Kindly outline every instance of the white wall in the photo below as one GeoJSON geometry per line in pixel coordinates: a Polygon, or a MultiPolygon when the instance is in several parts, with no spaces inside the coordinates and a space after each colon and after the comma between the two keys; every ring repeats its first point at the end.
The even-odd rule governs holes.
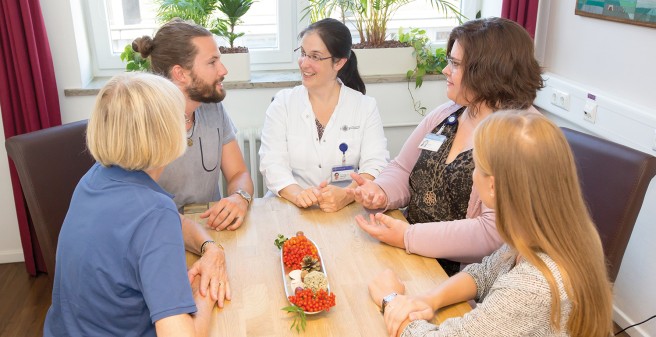
{"type": "MultiPolygon", "coordinates": [[[[24,260],[22,250],[19,233],[11,182],[10,178],[7,153],[5,147],[1,145],[0,150],[0,213],[2,216],[0,219],[0,246],[0,263],[20,262],[24,260]]],[[[4,126],[0,118],[0,139],[4,139],[4,126]]]]}
{"type": "MultiPolygon", "coordinates": [[[[559,123],[601,136],[648,153],[656,154],[652,147],[656,125],[656,68],[653,63],[656,58],[656,29],[578,16],[574,14],[575,0],[563,1],[551,1],[547,20],[546,43],[544,56],[549,86],[539,94],[536,104],[544,110],[559,123]],[[583,107],[588,93],[596,94],[599,107],[596,124],[583,121],[583,107]],[[550,98],[554,88],[571,94],[569,112],[551,105],[550,98]]],[[[623,327],[639,322],[655,314],[656,292],[653,287],[656,282],[656,270],[653,266],[656,259],[656,206],[656,183],[652,180],[631,238],[614,288],[615,296],[615,321],[623,327]]],[[[628,330],[631,336],[656,336],[656,320],[628,330]]]]}

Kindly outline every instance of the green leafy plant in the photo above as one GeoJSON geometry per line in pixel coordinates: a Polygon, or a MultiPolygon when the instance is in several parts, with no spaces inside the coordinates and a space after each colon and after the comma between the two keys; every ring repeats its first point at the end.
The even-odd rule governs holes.
{"type": "Polygon", "coordinates": [[[135,71],[150,71],[150,64],[149,60],[141,57],[141,55],[133,50],[131,44],[125,46],[123,51],[120,55],[121,60],[126,63],[126,71],[130,72],[135,71]]]}
{"type": "MultiPolygon", "coordinates": [[[[315,8],[324,8],[324,12],[329,9],[331,14],[332,9],[339,8],[342,14],[342,20],[345,21],[345,13],[352,13],[356,29],[360,37],[360,41],[372,47],[380,46],[384,44],[386,37],[387,24],[397,10],[403,6],[411,2],[413,0],[309,0],[309,6],[303,9],[304,17],[308,15],[314,20],[315,8]]],[[[463,17],[456,6],[448,0],[426,0],[435,8],[439,11],[446,13],[451,12],[462,22],[463,17]]]]}
{"type": "Polygon", "coordinates": [[[201,26],[208,28],[211,28],[212,14],[217,8],[217,3],[220,0],[156,0],[159,7],[157,11],[157,21],[161,23],[167,22],[176,17],[185,20],[190,20],[201,26]]]}
{"type": "Polygon", "coordinates": [[[410,88],[410,82],[414,77],[415,81],[415,89],[422,87],[424,76],[428,74],[441,74],[443,69],[447,64],[447,57],[445,48],[439,48],[433,49],[430,44],[430,40],[425,30],[417,28],[411,28],[409,32],[405,33],[401,27],[398,34],[399,41],[407,43],[414,48],[413,54],[416,56],[416,68],[405,73],[408,80],[408,90],[413,101],[414,108],[419,114],[424,115],[426,111],[426,107],[422,106],[420,101],[415,101],[414,97],[410,88]]]}
{"type": "Polygon", "coordinates": [[[305,331],[306,326],[307,322],[306,315],[303,309],[295,305],[291,305],[280,309],[293,314],[294,314],[294,320],[290,326],[290,330],[295,328],[298,334],[301,330],[305,331]]]}
{"type": "Polygon", "coordinates": [[[302,10],[303,15],[301,18],[301,20],[309,16],[310,22],[314,23],[322,19],[330,17],[332,13],[336,10],[340,12],[343,23],[345,20],[345,9],[347,8],[349,0],[308,0],[308,6],[302,10]]]}
{"type": "MultiPolygon", "coordinates": [[[[248,52],[246,47],[234,48],[234,40],[244,35],[244,33],[235,33],[234,29],[241,22],[240,18],[248,11],[254,2],[254,0],[155,0],[158,6],[157,15],[157,21],[161,24],[169,21],[174,18],[192,21],[199,25],[204,27],[216,35],[226,38],[230,44],[230,48],[221,47],[221,53],[248,52]],[[224,18],[217,18],[219,12],[224,18]]],[[[133,51],[129,43],[121,54],[121,60],[127,62],[126,67],[126,71],[149,70],[150,66],[149,61],[141,58],[139,54],[133,51]]]]}
{"type": "Polygon", "coordinates": [[[234,41],[246,33],[235,33],[234,31],[236,26],[242,22],[241,17],[247,13],[253,3],[253,0],[219,0],[216,8],[227,18],[218,18],[210,31],[217,35],[225,38],[229,41],[230,48],[234,48],[234,41]]]}

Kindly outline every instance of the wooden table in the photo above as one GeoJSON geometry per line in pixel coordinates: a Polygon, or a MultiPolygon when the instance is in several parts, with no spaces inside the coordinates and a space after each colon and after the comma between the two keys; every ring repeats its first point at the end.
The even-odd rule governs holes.
{"type": "MultiPolygon", "coordinates": [[[[392,247],[375,240],[357,226],[354,219],[355,215],[368,213],[358,204],[353,204],[336,213],[325,213],[318,208],[300,209],[283,199],[275,198],[254,199],[245,222],[237,231],[209,231],[213,238],[225,247],[233,299],[222,309],[216,307],[211,329],[211,336],[298,336],[295,330],[289,330],[294,316],[279,309],[288,305],[283,283],[279,249],[273,245],[278,233],[290,237],[300,230],[320,247],[332,292],[336,294],[336,306],[327,312],[309,316],[304,336],[386,336],[386,329],[381,315],[369,295],[367,285],[377,274],[387,268],[394,270],[406,284],[406,293],[417,294],[437,285],[448,277],[435,259],[406,254],[404,250],[392,247]]],[[[461,316],[472,309],[466,302],[442,309],[438,312],[436,323],[448,318],[461,316]]],[[[201,222],[196,213],[201,209],[186,208],[187,216],[201,222]]],[[[198,259],[196,255],[187,253],[188,266],[198,259]]],[[[397,218],[404,219],[399,210],[388,213],[397,218]]]]}

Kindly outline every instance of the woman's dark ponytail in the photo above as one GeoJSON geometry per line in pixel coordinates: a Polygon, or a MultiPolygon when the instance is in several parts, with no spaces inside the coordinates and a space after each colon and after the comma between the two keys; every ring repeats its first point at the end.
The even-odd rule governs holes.
{"type": "Polygon", "coordinates": [[[343,67],[342,67],[338,73],[338,76],[346,86],[357,91],[361,92],[362,94],[366,94],[366,88],[364,83],[359,73],[358,69],[357,58],[355,52],[351,49],[350,55],[343,67]]]}

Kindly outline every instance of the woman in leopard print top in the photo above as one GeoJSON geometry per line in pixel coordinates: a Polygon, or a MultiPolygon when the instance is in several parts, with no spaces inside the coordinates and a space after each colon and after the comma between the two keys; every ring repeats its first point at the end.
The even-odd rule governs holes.
{"type": "Polygon", "coordinates": [[[405,249],[409,253],[438,258],[447,273],[451,276],[460,270],[460,263],[480,262],[482,258],[500,247],[503,242],[496,232],[494,212],[483,205],[476,190],[472,188],[472,137],[474,128],[486,117],[501,109],[528,109],[538,113],[532,106],[537,90],[543,87],[540,68],[534,57],[533,42],[525,29],[514,22],[504,19],[491,18],[471,21],[453,29],[447,45],[448,65],[443,71],[447,84],[447,97],[451,100],[430,113],[413,132],[398,155],[373,182],[355,179],[361,184],[354,190],[355,200],[370,209],[392,209],[407,206],[407,218],[410,224],[380,214],[369,219],[357,218],[360,227],[374,237],[388,244],[405,249]]]}

